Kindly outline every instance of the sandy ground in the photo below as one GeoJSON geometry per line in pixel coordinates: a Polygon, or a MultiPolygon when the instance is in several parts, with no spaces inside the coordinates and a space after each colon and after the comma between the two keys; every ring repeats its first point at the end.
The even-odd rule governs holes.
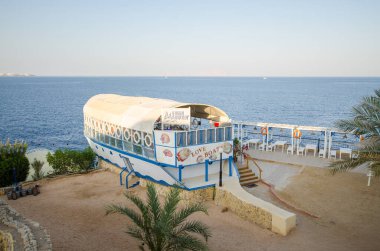
{"type": "MultiPolygon", "coordinates": [[[[380,243],[376,238],[380,230],[380,181],[376,179],[371,187],[366,187],[366,181],[363,175],[349,173],[332,177],[326,174],[324,169],[305,168],[299,175],[293,177],[290,184],[281,192],[281,196],[298,206],[320,216],[320,220],[297,214],[297,228],[290,233],[287,237],[283,237],[245,221],[230,212],[221,213],[222,209],[211,202],[206,203],[209,209],[209,216],[200,214],[194,216],[210,226],[213,236],[209,241],[210,250],[339,250],[380,250],[380,243]]],[[[118,176],[108,172],[97,172],[86,175],[74,176],[41,182],[43,192],[37,197],[30,196],[14,201],[9,201],[10,205],[27,217],[39,222],[47,228],[52,239],[54,250],[137,250],[138,241],[130,237],[124,232],[130,223],[126,217],[119,215],[113,215],[105,216],[105,205],[112,203],[124,203],[129,206],[123,195],[124,189],[118,185],[118,176]]],[[[139,195],[144,196],[145,190],[138,187],[133,190],[139,195]]]]}

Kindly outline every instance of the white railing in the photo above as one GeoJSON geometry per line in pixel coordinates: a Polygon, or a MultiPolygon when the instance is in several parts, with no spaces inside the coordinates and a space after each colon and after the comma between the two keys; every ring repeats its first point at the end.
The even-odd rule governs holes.
{"type": "Polygon", "coordinates": [[[219,142],[228,141],[233,140],[233,134],[232,127],[218,127],[216,128],[212,128],[196,130],[184,131],[176,131],[176,147],[179,147],[206,144],[219,142]]]}

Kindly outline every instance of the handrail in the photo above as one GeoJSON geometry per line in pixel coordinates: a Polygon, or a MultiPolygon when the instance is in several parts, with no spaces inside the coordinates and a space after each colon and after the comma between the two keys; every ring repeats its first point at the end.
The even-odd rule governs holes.
{"type": "Polygon", "coordinates": [[[123,170],[119,173],[120,185],[123,185],[122,180],[122,173],[127,170],[127,167],[123,168],[125,169],[121,169],[123,170]]]}
{"type": "Polygon", "coordinates": [[[132,171],[130,171],[126,177],[126,182],[125,180],[126,188],[127,190],[128,188],[128,177],[133,173],[134,173],[133,169],[132,171]]]}
{"type": "Polygon", "coordinates": [[[245,157],[247,161],[247,166],[248,168],[249,164],[248,162],[251,161],[252,161],[257,168],[258,168],[259,172],[259,177],[260,181],[262,177],[262,172],[263,172],[262,168],[259,168],[261,167],[257,164],[256,159],[252,158],[249,154],[245,153],[244,156],[245,154],[244,158],[245,157]]]}
{"type": "Polygon", "coordinates": [[[236,165],[235,162],[232,161],[232,163],[234,167],[236,173],[239,179],[240,179],[240,174],[236,165]]]}

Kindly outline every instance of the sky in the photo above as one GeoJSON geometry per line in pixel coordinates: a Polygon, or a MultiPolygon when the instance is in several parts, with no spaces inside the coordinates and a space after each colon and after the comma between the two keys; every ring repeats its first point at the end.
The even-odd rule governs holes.
{"type": "Polygon", "coordinates": [[[29,0],[22,1],[0,0],[0,73],[28,73],[45,76],[380,76],[380,0],[328,0],[309,1],[301,0],[251,0],[247,1],[197,0],[147,1],[143,0],[105,1],[50,1],[29,0]]]}

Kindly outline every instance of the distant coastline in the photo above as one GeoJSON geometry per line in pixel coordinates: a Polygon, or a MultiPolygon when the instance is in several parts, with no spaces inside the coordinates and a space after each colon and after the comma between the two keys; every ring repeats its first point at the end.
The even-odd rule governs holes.
{"type": "Polygon", "coordinates": [[[31,77],[35,76],[35,75],[28,73],[0,73],[0,77],[31,77]]]}

